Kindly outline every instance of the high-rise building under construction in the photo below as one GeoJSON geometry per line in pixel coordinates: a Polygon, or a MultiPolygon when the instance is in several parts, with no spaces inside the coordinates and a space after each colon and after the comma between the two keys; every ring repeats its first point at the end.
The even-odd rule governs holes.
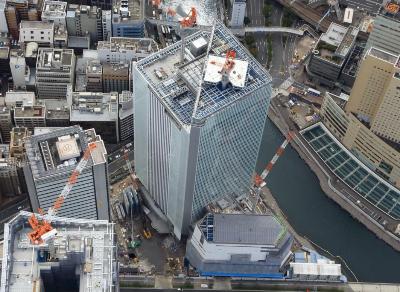
{"type": "Polygon", "coordinates": [[[138,62],[134,67],[134,118],[135,128],[134,139],[137,176],[174,227],[174,232],[177,237],[187,233],[189,225],[200,217],[208,204],[225,196],[237,196],[248,192],[255,169],[271,94],[271,77],[222,23],[217,22],[213,28],[196,32],[185,38],[184,45],[180,42],[166,48],[138,62]]]}

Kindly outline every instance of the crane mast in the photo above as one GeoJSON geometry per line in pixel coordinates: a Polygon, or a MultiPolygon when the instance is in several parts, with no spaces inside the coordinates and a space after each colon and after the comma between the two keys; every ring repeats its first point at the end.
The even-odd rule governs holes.
{"type": "MultiPolygon", "coordinates": [[[[34,213],[31,216],[28,220],[32,230],[29,234],[28,232],[28,237],[33,244],[40,244],[48,240],[56,235],[57,231],[51,226],[51,222],[53,218],[57,213],[62,206],[64,202],[67,198],[73,187],[76,183],[79,176],[87,164],[92,151],[96,148],[96,144],[92,143],[89,143],[87,148],[84,153],[81,159],[74,170],[72,172],[67,182],[62,191],[58,197],[55,201],[52,207],[50,207],[47,213],[46,219],[42,218],[40,221],[34,213]]],[[[37,211],[43,216],[46,214],[40,209],[37,211]]]]}
{"type": "Polygon", "coordinates": [[[289,132],[286,137],[284,141],[277,150],[275,154],[271,160],[261,174],[262,175],[256,175],[254,180],[256,196],[256,199],[253,205],[253,213],[254,211],[259,199],[261,193],[261,190],[266,184],[265,180],[268,175],[279,158],[283,153],[285,149],[290,142],[294,137],[296,135],[292,132],[289,132]]]}

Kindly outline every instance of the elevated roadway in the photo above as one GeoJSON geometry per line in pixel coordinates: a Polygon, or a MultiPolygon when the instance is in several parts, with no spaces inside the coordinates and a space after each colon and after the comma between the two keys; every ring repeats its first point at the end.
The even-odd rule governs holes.
{"type": "Polygon", "coordinates": [[[231,30],[234,34],[239,35],[243,35],[246,33],[260,33],[258,32],[272,33],[276,32],[277,33],[286,33],[298,35],[303,35],[305,30],[286,27],[246,27],[244,28],[231,28],[231,30]]]}

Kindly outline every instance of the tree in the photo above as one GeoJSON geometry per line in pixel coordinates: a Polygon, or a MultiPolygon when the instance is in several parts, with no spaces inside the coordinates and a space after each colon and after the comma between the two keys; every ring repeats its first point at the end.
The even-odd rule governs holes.
{"type": "Polygon", "coordinates": [[[245,25],[249,25],[251,22],[250,18],[246,16],[244,18],[244,23],[245,25]]]}

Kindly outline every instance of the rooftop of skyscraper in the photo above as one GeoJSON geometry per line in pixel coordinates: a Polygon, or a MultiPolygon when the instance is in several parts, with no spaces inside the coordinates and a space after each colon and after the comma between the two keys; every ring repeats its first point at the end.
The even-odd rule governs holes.
{"type": "Polygon", "coordinates": [[[27,233],[31,231],[28,222],[31,213],[22,211],[5,225],[4,232],[4,252],[2,265],[1,292],[32,291],[41,291],[41,287],[52,292],[56,287],[51,285],[51,281],[44,281],[50,268],[58,279],[71,286],[72,290],[84,292],[89,291],[112,291],[117,281],[115,236],[113,223],[103,220],[74,219],[70,218],[56,217],[52,219],[52,227],[58,229],[58,234],[48,243],[43,244],[34,248],[27,237],[27,233]]]}
{"type": "Polygon", "coordinates": [[[88,162],[88,166],[95,164],[106,162],[106,152],[103,141],[100,136],[96,135],[94,129],[84,130],[78,126],[71,127],[61,128],[39,135],[34,135],[25,141],[26,152],[34,178],[37,179],[51,174],[68,171],[72,170],[80,160],[89,143],[94,142],[97,147],[91,153],[91,158],[88,162]]]}
{"type": "Polygon", "coordinates": [[[271,78],[269,74],[252,56],[222,23],[217,22],[215,26],[200,30],[187,37],[185,41],[184,62],[181,62],[182,42],[178,42],[140,61],[136,65],[138,70],[144,77],[173,117],[182,125],[189,125],[194,121],[201,121],[216,112],[271,82],[271,78]],[[234,50],[236,54],[233,67],[227,76],[231,84],[226,87],[221,85],[222,74],[218,74],[224,65],[226,55],[228,50],[234,50]]]}
{"type": "Polygon", "coordinates": [[[372,46],[368,52],[367,52],[366,56],[369,55],[380,59],[390,63],[397,66],[399,58],[399,56],[385,51],[381,49],[373,47],[372,46]]]}

